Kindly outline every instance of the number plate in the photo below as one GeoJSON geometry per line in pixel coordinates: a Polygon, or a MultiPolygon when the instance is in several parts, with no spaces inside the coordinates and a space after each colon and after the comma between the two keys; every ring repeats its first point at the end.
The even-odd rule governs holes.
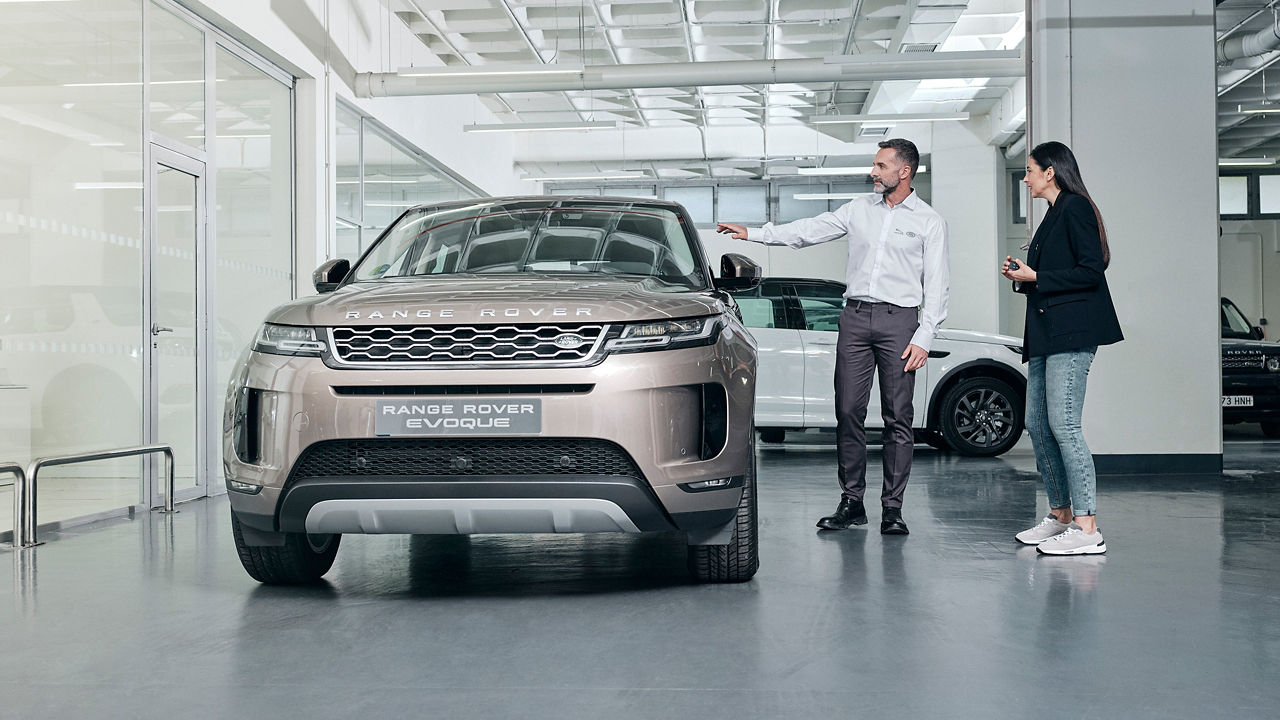
{"type": "Polygon", "coordinates": [[[431,435],[490,435],[539,433],[541,429],[541,399],[497,400],[433,400],[377,401],[375,431],[380,436],[431,435]]]}
{"type": "Polygon", "coordinates": [[[1236,395],[1228,395],[1222,397],[1222,407],[1253,407],[1254,403],[1254,396],[1236,395]]]}

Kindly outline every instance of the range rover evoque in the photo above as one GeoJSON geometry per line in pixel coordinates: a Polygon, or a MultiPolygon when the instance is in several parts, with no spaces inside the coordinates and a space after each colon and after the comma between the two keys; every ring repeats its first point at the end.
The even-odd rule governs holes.
{"type": "Polygon", "coordinates": [[[725,255],[715,280],[687,212],[676,203],[593,197],[482,198],[413,208],[402,214],[356,262],[329,260],[313,274],[318,294],[274,308],[232,375],[224,412],[224,454],[235,544],[246,571],[261,583],[298,583],[316,580],[331,568],[343,533],[439,534],[635,532],[684,532],[691,574],[703,582],[746,582],[758,569],[753,424],[756,347],[728,290],[753,286],[761,269],[741,255],[725,255]]]}

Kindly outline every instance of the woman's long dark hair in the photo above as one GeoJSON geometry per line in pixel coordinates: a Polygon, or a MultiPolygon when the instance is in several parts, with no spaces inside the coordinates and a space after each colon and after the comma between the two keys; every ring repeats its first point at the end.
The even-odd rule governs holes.
{"type": "Polygon", "coordinates": [[[1104,259],[1104,267],[1110,264],[1110,254],[1106,230],[1099,210],[1084,185],[1075,156],[1065,144],[1054,140],[1040,144],[1031,150],[1030,155],[1043,172],[1054,167],[1056,181],[1060,189],[1069,192],[1083,196],[1090,202],[1097,220],[1104,259]]]}

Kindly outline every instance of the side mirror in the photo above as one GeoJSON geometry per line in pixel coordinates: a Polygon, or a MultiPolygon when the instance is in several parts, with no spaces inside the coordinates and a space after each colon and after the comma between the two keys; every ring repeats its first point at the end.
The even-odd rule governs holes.
{"type": "Polygon", "coordinates": [[[737,290],[744,290],[756,287],[762,280],[762,271],[760,266],[745,256],[737,253],[727,253],[721,257],[721,276],[713,282],[717,288],[730,291],[737,290]]]}
{"type": "Polygon", "coordinates": [[[317,292],[322,294],[331,292],[337,288],[350,271],[350,261],[344,258],[328,260],[313,272],[313,283],[317,292]]]}

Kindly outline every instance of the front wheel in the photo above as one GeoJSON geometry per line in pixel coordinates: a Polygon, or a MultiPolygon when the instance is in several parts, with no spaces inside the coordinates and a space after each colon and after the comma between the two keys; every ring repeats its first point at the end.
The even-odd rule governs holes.
{"type": "Polygon", "coordinates": [[[240,561],[248,574],[256,580],[265,584],[301,584],[315,582],[331,568],[336,556],[341,537],[337,534],[284,533],[284,543],[279,546],[257,546],[246,543],[240,520],[232,513],[233,536],[240,561]]]}
{"type": "Polygon", "coordinates": [[[750,580],[758,570],[758,513],[755,489],[755,449],[753,441],[750,448],[750,458],[744,479],[743,490],[738,507],[735,525],[730,541],[727,545],[689,545],[687,558],[689,570],[696,581],[704,583],[738,583],[750,580]]]}
{"type": "Polygon", "coordinates": [[[1020,439],[1024,426],[1024,399],[1008,384],[993,377],[973,377],[961,381],[947,391],[941,403],[938,428],[947,444],[958,453],[968,456],[996,456],[1008,451],[1020,439]]]}

